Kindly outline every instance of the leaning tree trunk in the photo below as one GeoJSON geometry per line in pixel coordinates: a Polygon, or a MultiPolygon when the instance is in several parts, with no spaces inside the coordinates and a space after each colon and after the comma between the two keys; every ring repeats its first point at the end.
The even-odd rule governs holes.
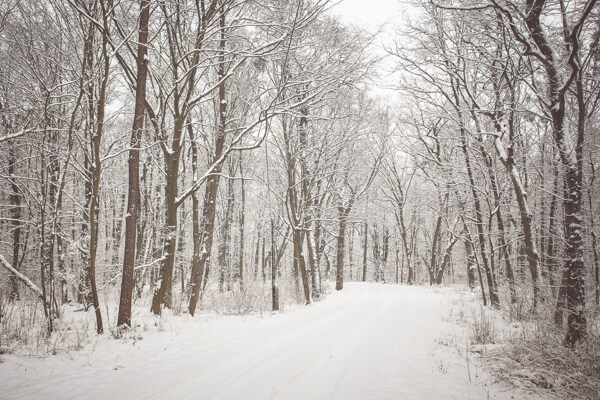
{"type": "MultiPolygon", "coordinates": [[[[516,285],[512,265],[507,247],[508,243],[506,236],[500,201],[500,196],[496,174],[490,155],[485,149],[482,137],[483,135],[479,120],[476,113],[472,109],[471,114],[475,122],[478,135],[476,137],[479,147],[480,152],[484,160],[489,177],[493,196],[500,246],[500,251],[504,260],[507,278],[508,280],[511,304],[515,304],[517,301],[516,285]]],[[[538,297],[538,255],[533,239],[531,229],[531,219],[523,220],[523,213],[521,213],[522,221],[525,233],[525,243],[527,250],[530,269],[533,282],[534,296],[534,309],[536,308],[538,297]],[[524,225],[529,222],[526,229],[524,225]]],[[[514,178],[518,180],[511,152],[511,156],[506,160],[502,161],[507,168],[511,170],[511,175],[517,196],[522,201],[519,201],[520,210],[524,210],[528,213],[526,198],[522,197],[524,193],[517,190],[517,186],[522,189],[522,186],[516,185],[514,178]]],[[[491,251],[493,251],[492,243],[491,245],[491,251]]],[[[495,274],[492,267],[492,274],[495,274]]]]}
{"type": "Polygon", "coordinates": [[[451,239],[446,249],[443,254],[442,261],[436,275],[435,282],[437,285],[441,285],[443,278],[444,273],[448,265],[449,265],[452,252],[454,246],[458,241],[460,237],[456,236],[452,239],[451,239]]]}
{"type": "Polygon", "coordinates": [[[491,304],[497,308],[499,305],[499,301],[495,279],[489,265],[485,236],[483,229],[483,216],[478,191],[475,185],[475,179],[473,174],[467,142],[465,129],[461,125],[461,146],[465,159],[466,168],[474,204],[475,208],[475,214],[479,245],[484,270],[486,277],[491,304]]]}
{"type": "MultiPolygon", "coordinates": [[[[526,192],[520,175],[515,165],[512,153],[507,153],[499,137],[494,142],[497,153],[501,161],[509,173],[519,208],[520,218],[523,231],[528,264],[533,283],[534,295],[534,309],[536,308],[539,295],[538,285],[539,277],[539,254],[536,247],[532,224],[532,214],[530,210],[526,192]]],[[[501,129],[499,124],[496,122],[496,130],[501,129]]]]}
{"type": "Polygon", "coordinates": [[[442,220],[442,216],[443,215],[439,214],[437,219],[436,224],[434,231],[432,240],[431,253],[431,257],[429,266],[430,286],[434,284],[437,274],[437,260],[438,240],[441,240],[440,235],[442,220]]]}

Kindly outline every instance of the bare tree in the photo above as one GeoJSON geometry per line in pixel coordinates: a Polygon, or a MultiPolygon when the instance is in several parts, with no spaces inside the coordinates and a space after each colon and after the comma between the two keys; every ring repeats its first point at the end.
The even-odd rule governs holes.
{"type": "Polygon", "coordinates": [[[140,0],[138,39],[136,62],[135,106],[128,163],[128,197],[125,234],[125,252],[123,264],[123,273],[121,285],[121,293],[117,326],[131,326],[131,318],[132,300],[134,284],[135,252],[138,219],[140,206],[139,169],[140,158],[139,154],[144,122],[146,99],[146,85],[148,69],[148,28],[150,16],[150,0],[140,0]]]}

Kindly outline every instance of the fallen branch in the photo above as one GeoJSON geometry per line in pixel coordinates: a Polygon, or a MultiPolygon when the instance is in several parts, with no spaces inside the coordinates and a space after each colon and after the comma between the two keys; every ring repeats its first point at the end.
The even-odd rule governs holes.
{"type": "Polygon", "coordinates": [[[44,298],[42,290],[36,285],[26,276],[17,270],[0,254],[0,263],[20,280],[39,297],[43,300],[44,298]]]}

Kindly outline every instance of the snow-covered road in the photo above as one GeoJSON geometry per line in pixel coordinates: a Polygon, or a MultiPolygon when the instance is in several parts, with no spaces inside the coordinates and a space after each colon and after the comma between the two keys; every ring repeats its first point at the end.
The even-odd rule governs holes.
{"type": "Polygon", "coordinates": [[[54,356],[41,360],[2,355],[0,367],[0,398],[15,399],[351,399],[455,399],[520,398],[496,385],[487,385],[489,379],[471,362],[469,368],[465,359],[452,349],[440,344],[452,337],[455,342],[466,341],[461,326],[448,320],[451,306],[450,290],[437,291],[426,288],[390,285],[349,283],[342,292],[333,293],[324,301],[283,314],[247,317],[233,316],[182,318],[185,322],[169,326],[165,331],[144,334],[144,339],[135,343],[105,339],[99,341],[94,351],[84,351],[66,356],[54,356]]]}

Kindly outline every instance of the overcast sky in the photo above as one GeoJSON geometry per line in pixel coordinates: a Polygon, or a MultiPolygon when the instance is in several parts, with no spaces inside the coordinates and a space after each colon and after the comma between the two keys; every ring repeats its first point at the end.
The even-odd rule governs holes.
{"type": "Polygon", "coordinates": [[[382,24],[398,25],[404,22],[407,10],[411,8],[405,0],[338,0],[336,5],[332,8],[331,12],[342,17],[346,22],[353,23],[372,30],[376,29],[376,27],[382,24]]]}
{"type": "MultiPolygon", "coordinates": [[[[329,12],[342,18],[344,22],[356,25],[374,33],[381,25],[385,24],[384,29],[379,33],[372,50],[380,56],[385,56],[384,47],[391,46],[396,37],[398,29],[402,30],[406,25],[407,18],[411,16],[415,17],[418,13],[413,0],[331,0],[334,5],[329,12]]],[[[379,63],[379,76],[370,87],[370,91],[378,97],[391,100],[397,96],[396,91],[389,89],[390,81],[394,80],[392,72],[394,68],[395,62],[393,57],[387,57],[379,63]]]]}

